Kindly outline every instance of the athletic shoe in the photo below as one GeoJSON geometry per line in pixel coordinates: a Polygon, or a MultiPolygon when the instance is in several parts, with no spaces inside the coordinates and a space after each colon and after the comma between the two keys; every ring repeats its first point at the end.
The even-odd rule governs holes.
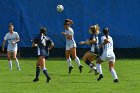
{"type": "Polygon", "coordinates": [[[118,83],[119,82],[117,78],[116,80],[115,78],[114,83],[118,83]]]}
{"type": "Polygon", "coordinates": [[[70,65],[68,74],[70,74],[73,68],[73,66],[71,66],[70,65]]]}
{"type": "Polygon", "coordinates": [[[95,75],[98,75],[99,73],[97,69],[95,71],[95,75]]]}
{"type": "Polygon", "coordinates": [[[19,71],[22,69],[18,68],[19,71]]]}
{"type": "Polygon", "coordinates": [[[36,78],[32,81],[35,82],[40,81],[38,80],[40,79],[36,78]]]}
{"type": "Polygon", "coordinates": [[[47,80],[47,82],[48,84],[51,79],[48,75],[47,80]]]}
{"type": "Polygon", "coordinates": [[[82,71],[83,66],[81,64],[79,67],[80,74],[82,71]]]}
{"type": "Polygon", "coordinates": [[[100,74],[98,79],[96,80],[99,81],[104,77],[102,76],[104,75],[100,74]]]}

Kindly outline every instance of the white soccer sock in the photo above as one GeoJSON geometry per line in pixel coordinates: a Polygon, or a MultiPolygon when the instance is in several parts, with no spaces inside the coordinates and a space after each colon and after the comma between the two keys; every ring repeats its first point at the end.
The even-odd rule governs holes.
{"type": "Polygon", "coordinates": [[[12,60],[8,61],[9,67],[12,71],[12,61],[10,61],[12,60]]]}
{"type": "Polygon", "coordinates": [[[111,72],[113,77],[115,78],[113,79],[118,79],[116,72],[114,68],[111,68],[111,72]]]}
{"type": "Polygon", "coordinates": [[[42,71],[47,70],[44,66],[42,69],[42,71]]]}
{"type": "Polygon", "coordinates": [[[97,69],[99,72],[99,74],[103,74],[102,71],[102,69],[101,64],[97,63],[96,65],[97,69]]]}
{"type": "Polygon", "coordinates": [[[19,63],[17,58],[15,59],[16,61],[16,65],[19,70],[20,68],[19,63]]]}
{"type": "Polygon", "coordinates": [[[98,69],[94,66],[92,66],[94,65],[90,63],[90,68],[94,68],[92,69],[96,70],[98,69]]]}
{"type": "Polygon", "coordinates": [[[79,67],[81,65],[80,61],[78,57],[77,58],[76,56],[75,61],[78,65],[79,67]]]}
{"type": "Polygon", "coordinates": [[[72,66],[71,59],[70,57],[68,60],[67,58],[67,61],[68,67],[72,66]]]}

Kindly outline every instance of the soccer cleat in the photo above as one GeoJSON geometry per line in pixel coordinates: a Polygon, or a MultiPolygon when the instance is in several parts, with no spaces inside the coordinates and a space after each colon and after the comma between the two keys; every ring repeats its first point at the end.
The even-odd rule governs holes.
{"type": "Polygon", "coordinates": [[[51,79],[48,75],[47,80],[47,82],[48,84],[51,79]]]}
{"type": "Polygon", "coordinates": [[[69,70],[68,74],[70,74],[73,68],[71,65],[69,68],[69,70]]]}
{"type": "Polygon", "coordinates": [[[97,69],[95,71],[95,75],[98,75],[99,73],[97,69]]]}
{"type": "Polygon", "coordinates": [[[21,69],[20,68],[16,69],[20,71],[21,69]]]}
{"type": "Polygon", "coordinates": [[[116,80],[115,78],[114,83],[118,83],[119,82],[117,78],[116,80]]]}
{"type": "Polygon", "coordinates": [[[38,80],[40,79],[36,78],[32,81],[35,82],[40,81],[38,80]]]}
{"type": "Polygon", "coordinates": [[[83,66],[81,64],[79,67],[80,74],[82,71],[83,66]]]}
{"type": "Polygon", "coordinates": [[[104,77],[102,76],[104,75],[100,74],[98,79],[96,80],[99,81],[104,77]]]}

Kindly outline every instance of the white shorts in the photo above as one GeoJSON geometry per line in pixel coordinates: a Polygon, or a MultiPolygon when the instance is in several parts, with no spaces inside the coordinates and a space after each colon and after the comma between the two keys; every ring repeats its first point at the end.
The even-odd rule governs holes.
{"type": "Polygon", "coordinates": [[[66,44],[66,50],[70,50],[72,48],[76,48],[76,44],[66,44]]]}
{"type": "Polygon", "coordinates": [[[7,51],[9,52],[13,52],[17,51],[17,46],[13,47],[7,47],[7,51]]]}
{"type": "Polygon", "coordinates": [[[101,60],[111,62],[109,61],[114,62],[115,62],[115,58],[116,60],[115,55],[114,53],[108,53],[110,54],[104,53],[100,56],[101,60]]]}

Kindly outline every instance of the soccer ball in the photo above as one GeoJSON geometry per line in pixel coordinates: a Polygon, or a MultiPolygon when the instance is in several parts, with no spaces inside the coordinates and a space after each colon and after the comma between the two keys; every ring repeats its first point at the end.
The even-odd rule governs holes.
{"type": "Polygon", "coordinates": [[[64,9],[63,5],[59,5],[61,4],[57,5],[56,9],[58,12],[62,12],[64,9]]]}

